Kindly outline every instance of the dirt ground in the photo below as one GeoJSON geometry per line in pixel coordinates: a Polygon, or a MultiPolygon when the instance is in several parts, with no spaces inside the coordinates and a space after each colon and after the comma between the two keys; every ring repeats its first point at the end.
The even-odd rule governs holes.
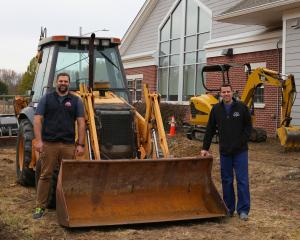
{"type": "MultiPolygon", "coordinates": [[[[15,170],[15,149],[12,147],[0,148],[0,239],[10,240],[15,239],[99,239],[107,240],[114,239],[136,240],[161,239],[183,240],[206,239],[221,240],[254,239],[276,239],[280,240],[291,239],[300,239],[300,152],[284,152],[278,143],[276,139],[270,139],[265,143],[250,143],[249,156],[250,183],[252,203],[249,222],[242,222],[238,217],[209,220],[183,221],[179,222],[148,224],[123,226],[70,229],[59,226],[56,220],[56,214],[54,210],[49,210],[41,221],[32,220],[32,212],[35,200],[35,189],[22,187],[16,183],[15,170]]],[[[196,156],[199,152],[201,143],[196,141],[190,141],[182,134],[177,134],[175,138],[169,139],[170,150],[176,156],[196,156]]],[[[213,179],[220,193],[219,157],[217,153],[217,145],[213,143],[212,150],[214,154],[213,179]]]]}

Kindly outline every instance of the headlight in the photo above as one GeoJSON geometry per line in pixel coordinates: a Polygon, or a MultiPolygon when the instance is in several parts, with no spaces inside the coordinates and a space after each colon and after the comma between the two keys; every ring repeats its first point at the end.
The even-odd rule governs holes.
{"type": "Polygon", "coordinates": [[[104,39],[101,41],[101,45],[105,47],[109,47],[110,45],[110,40],[108,39],[104,39]]]}
{"type": "Polygon", "coordinates": [[[89,39],[81,39],[80,43],[82,44],[80,45],[89,45],[89,39]]]}

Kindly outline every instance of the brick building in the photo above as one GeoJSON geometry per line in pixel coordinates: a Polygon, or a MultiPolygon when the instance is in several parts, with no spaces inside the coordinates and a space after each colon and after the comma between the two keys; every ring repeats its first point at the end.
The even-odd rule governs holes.
{"type": "MultiPolygon", "coordinates": [[[[188,106],[188,100],[192,96],[204,93],[204,89],[201,83],[201,69],[204,64],[229,63],[251,63],[252,67],[261,66],[284,73],[291,73],[295,75],[297,88],[300,89],[300,1],[290,0],[263,0],[259,1],[251,0],[226,0],[222,1],[214,0],[146,0],[141,9],[124,36],[120,50],[124,64],[129,85],[133,87],[132,94],[133,100],[139,100],[141,96],[141,89],[142,83],[148,83],[151,90],[157,90],[165,101],[188,106]]],[[[269,135],[274,135],[280,118],[280,101],[281,93],[277,88],[266,85],[257,90],[255,101],[256,114],[257,118],[256,126],[267,129],[269,135]]],[[[233,87],[241,93],[246,80],[245,68],[241,67],[230,70],[230,76],[233,87]]],[[[298,96],[292,109],[293,124],[300,125],[300,96],[298,96]]],[[[213,79],[208,76],[205,83],[209,86],[219,86],[219,79],[213,79]]]]}

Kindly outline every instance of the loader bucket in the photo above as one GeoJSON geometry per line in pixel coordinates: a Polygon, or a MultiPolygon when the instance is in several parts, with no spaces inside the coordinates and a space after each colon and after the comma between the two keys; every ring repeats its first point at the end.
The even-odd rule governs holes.
{"type": "Polygon", "coordinates": [[[278,136],[280,140],[281,145],[287,149],[299,149],[300,147],[300,128],[298,127],[285,127],[283,126],[279,128],[278,127],[277,132],[278,136]]]}
{"type": "Polygon", "coordinates": [[[56,206],[59,224],[68,227],[79,227],[113,225],[144,223],[219,217],[226,215],[227,210],[211,179],[212,158],[193,157],[193,158],[147,160],[98,160],[93,161],[63,160],[61,166],[58,180],[56,206]]]}

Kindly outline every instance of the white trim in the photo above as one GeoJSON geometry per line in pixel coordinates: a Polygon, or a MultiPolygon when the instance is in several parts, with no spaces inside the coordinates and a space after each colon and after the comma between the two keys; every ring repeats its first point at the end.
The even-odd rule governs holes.
{"type": "MultiPolygon", "coordinates": [[[[206,11],[210,16],[212,18],[213,16],[212,10],[209,8],[199,0],[195,0],[199,7],[206,11]]],[[[211,23],[212,21],[213,23],[213,19],[210,19],[212,20],[211,23]]]]}
{"type": "Polygon", "coordinates": [[[126,74],[126,79],[128,80],[143,79],[143,74],[131,74],[133,75],[128,74],[127,76],[126,74]]]}
{"type": "Polygon", "coordinates": [[[265,103],[254,103],[254,108],[259,109],[261,109],[265,108],[265,103]]]}
{"type": "Polygon", "coordinates": [[[220,46],[224,46],[228,45],[237,44],[248,42],[251,42],[261,40],[272,39],[281,36],[281,30],[273,31],[272,32],[264,30],[256,30],[258,31],[254,31],[246,33],[238,34],[227,37],[216,38],[209,41],[208,41],[204,47],[207,49],[220,46]]]}
{"type": "MultiPolygon", "coordinates": [[[[164,26],[167,20],[171,15],[174,10],[177,6],[180,1],[183,1],[181,0],[176,0],[172,5],[170,9],[166,14],[162,21],[161,22],[158,27],[159,33],[160,33],[161,28],[164,26]]],[[[159,44],[160,40],[160,38],[158,42],[159,44]]]]}
{"type": "MultiPolygon", "coordinates": [[[[279,39],[273,39],[275,40],[264,41],[260,41],[254,42],[247,44],[248,43],[242,44],[234,44],[229,46],[232,48],[233,48],[233,52],[235,56],[237,54],[250,53],[254,52],[272,50],[277,48],[277,46],[276,46],[279,39]]],[[[207,50],[206,53],[206,58],[216,57],[223,56],[221,53],[224,48],[226,48],[226,46],[224,46],[222,47],[212,48],[207,50]]]]}
{"type": "Polygon", "coordinates": [[[141,58],[149,58],[151,57],[152,59],[155,53],[155,51],[147,51],[149,52],[145,52],[134,54],[122,56],[122,59],[123,61],[136,59],[141,58]]]}
{"type": "Polygon", "coordinates": [[[119,49],[120,50],[120,54],[122,55],[126,52],[129,47],[131,43],[135,38],[136,35],[139,31],[146,21],[159,0],[146,0],[144,4],[137,15],[134,20],[129,27],[126,32],[122,39],[122,42],[119,49]]]}
{"type": "Polygon", "coordinates": [[[287,28],[287,20],[300,17],[300,8],[298,8],[284,12],[283,17],[282,15],[283,22],[282,45],[282,73],[285,74],[286,72],[286,46],[287,28]]]}
{"type": "Polygon", "coordinates": [[[148,51],[150,52],[145,52],[137,54],[122,56],[122,61],[125,69],[132,68],[143,67],[147,66],[156,65],[155,51],[148,51]]]}
{"type": "Polygon", "coordinates": [[[187,9],[186,3],[187,5],[186,1],[183,1],[182,6],[182,15],[184,20],[182,22],[181,27],[180,42],[179,61],[179,68],[178,75],[179,73],[178,84],[178,101],[176,102],[182,102],[183,95],[183,91],[184,73],[184,53],[185,39],[184,37],[185,33],[186,15],[186,7],[187,9]]]}
{"type": "Polygon", "coordinates": [[[149,59],[147,60],[142,60],[144,61],[139,60],[133,61],[129,61],[127,62],[123,61],[123,65],[125,69],[128,69],[141,67],[154,66],[152,65],[156,66],[156,62],[155,59],[149,59]]]}
{"type": "Polygon", "coordinates": [[[297,9],[290,10],[283,13],[283,20],[287,20],[289,19],[296,18],[300,17],[300,8],[295,8],[297,9]]]}
{"type": "MultiPolygon", "coordinates": [[[[259,67],[263,67],[266,68],[267,64],[266,62],[252,62],[250,63],[251,69],[252,70],[254,70],[259,67]]],[[[247,72],[247,68],[245,65],[245,72],[247,72]]]]}
{"type": "Polygon", "coordinates": [[[216,21],[221,21],[230,18],[240,16],[251,13],[259,12],[264,10],[276,8],[278,7],[287,5],[299,2],[299,0],[282,0],[280,1],[274,2],[260,5],[253,7],[240,10],[229,13],[219,15],[214,17],[215,22],[216,21]]]}
{"type": "Polygon", "coordinates": [[[268,32],[264,34],[255,35],[242,38],[243,34],[237,35],[233,37],[228,38],[220,38],[210,41],[205,45],[206,53],[206,58],[221,56],[223,56],[221,53],[223,49],[229,47],[233,48],[234,55],[235,54],[249,53],[253,52],[271,50],[277,48],[277,42],[282,38],[282,34],[281,30],[274,32],[268,32]]]}
{"type": "Polygon", "coordinates": [[[157,39],[156,48],[155,63],[158,67],[156,73],[156,91],[158,94],[159,90],[159,83],[158,85],[159,74],[158,70],[159,66],[159,57],[160,41],[160,29],[158,26],[157,31],[157,39]]]}
{"type": "Polygon", "coordinates": [[[285,18],[283,18],[282,35],[282,74],[284,75],[286,71],[286,25],[287,23],[285,18]]]}

